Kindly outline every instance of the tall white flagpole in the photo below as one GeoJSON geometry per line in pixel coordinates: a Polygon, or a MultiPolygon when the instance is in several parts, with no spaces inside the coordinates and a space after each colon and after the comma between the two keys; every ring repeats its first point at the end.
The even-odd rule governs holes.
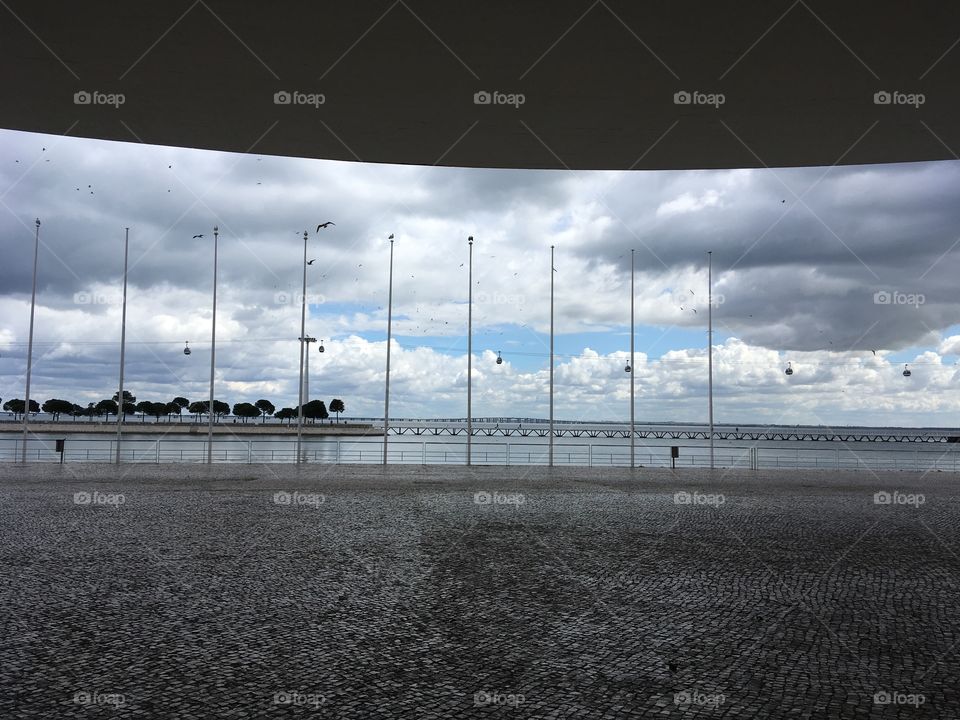
{"type": "Polygon", "coordinates": [[[714,470],[714,416],[713,393],[713,365],[712,361],[713,347],[712,302],[712,251],[708,251],[708,380],[709,412],[709,434],[710,456],[710,468],[714,470]]]}
{"type": "Polygon", "coordinates": [[[211,362],[208,415],[208,430],[207,463],[212,465],[213,451],[213,432],[215,412],[214,403],[215,373],[215,360],[216,316],[218,259],[218,226],[214,226],[214,233],[213,293],[212,312],[211,337],[211,362]]]}
{"type": "Polygon", "coordinates": [[[554,246],[551,244],[550,294],[550,361],[549,384],[549,457],[548,463],[551,468],[554,463],[554,272],[554,246]]]}
{"type": "Polygon", "coordinates": [[[467,399],[467,425],[466,454],[466,465],[471,465],[472,459],[471,455],[472,447],[472,284],[473,236],[468,237],[469,253],[468,286],[468,348],[467,399]]]}
{"type": "Polygon", "coordinates": [[[125,349],[125,337],[127,298],[128,249],[129,245],[129,228],[125,228],[125,242],[122,303],[120,358],[117,424],[116,464],[120,464],[121,460],[122,425],[124,416],[123,409],[124,387],[125,349]]]}
{"type": "Polygon", "coordinates": [[[301,322],[299,368],[298,395],[297,435],[296,446],[296,463],[300,464],[301,460],[304,390],[304,379],[305,327],[306,301],[306,279],[307,257],[307,245],[308,233],[305,229],[303,234],[304,246],[301,303],[301,322]]]}
{"type": "Polygon", "coordinates": [[[383,464],[387,466],[388,458],[389,408],[390,386],[390,353],[392,338],[392,287],[393,265],[394,243],[393,234],[390,234],[390,245],[389,276],[388,285],[388,311],[387,334],[385,399],[384,408],[384,430],[383,453],[383,464]]]}
{"type": "Polygon", "coordinates": [[[631,385],[630,392],[630,467],[635,468],[635,376],[636,372],[635,359],[635,297],[634,290],[635,266],[634,262],[635,250],[631,249],[631,312],[630,357],[630,381],[631,385]]]}
{"type": "Polygon", "coordinates": [[[27,454],[28,428],[30,408],[30,393],[32,370],[32,355],[34,328],[38,259],[39,237],[40,220],[36,218],[35,245],[31,305],[28,341],[28,350],[25,395],[24,401],[23,426],[22,453],[21,458],[23,463],[27,463],[27,454]]]}

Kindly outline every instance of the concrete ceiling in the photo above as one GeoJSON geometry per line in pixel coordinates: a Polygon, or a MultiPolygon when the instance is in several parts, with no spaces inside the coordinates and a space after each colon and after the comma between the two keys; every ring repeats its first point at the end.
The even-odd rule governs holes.
{"type": "Polygon", "coordinates": [[[208,149],[343,160],[484,167],[601,169],[672,169],[821,165],[952,159],[960,148],[960,2],[749,0],[643,2],[618,0],[567,2],[556,0],[457,2],[453,0],[273,3],[248,0],[182,0],[157,3],[103,1],[5,0],[0,8],[1,127],[45,133],[208,149]],[[524,95],[522,106],[474,103],[479,91],[524,95]],[[676,104],[676,92],[723,94],[723,104],[676,104]],[[323,95],[323,104],[275,104],[276,92],[323,95]],[[88,105],[74,102],[78,92],[104,93],[88,105]],[[896,91],[892,104],[876,104],[875,93],[896,91]],[[123,94],[123,104],[95,104],[113,94],[123,94]]]}

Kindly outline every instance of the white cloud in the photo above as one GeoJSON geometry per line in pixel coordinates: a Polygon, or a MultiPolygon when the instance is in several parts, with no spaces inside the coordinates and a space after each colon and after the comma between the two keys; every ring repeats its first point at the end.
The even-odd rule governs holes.
{"type": "Polygon", "coordinates": [[[698,196],[690,192],[686,192],[671,200],[661,203],[657,208],[655,213],[657,217],[666,217],[683,214],[698,212],[706,208],[719,206],[721,204],[722,194],[715,190],[708,190],[698,196]]]}

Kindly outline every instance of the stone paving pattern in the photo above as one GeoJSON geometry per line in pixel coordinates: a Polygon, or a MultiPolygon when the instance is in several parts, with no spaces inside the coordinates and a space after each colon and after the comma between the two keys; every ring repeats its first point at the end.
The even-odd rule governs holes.
{"type": "Polygon", "coordinates": [[[4,466],[0,472],[0,718],[489,718],[951,718],[960,714],[959,477],[949,474],[791,472],[768,473],[649,470],[330,466],[4,466]],[[899,491],[890,504],[876,504],[874,493],[899,491]],[[677,503],[677,492],[691,493],[691,503],[677,503]]]}

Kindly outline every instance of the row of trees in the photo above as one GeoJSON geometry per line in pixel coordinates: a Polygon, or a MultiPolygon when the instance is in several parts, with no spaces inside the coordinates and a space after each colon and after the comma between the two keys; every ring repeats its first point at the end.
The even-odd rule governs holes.
{"type": "MultiPolygon", "coordinates": [[[[199,421],[200,416],[209,415],[209,400],[191,402],[186,398],[178,396],[167,402],[143,401],[137,402],[136,396],[125,389],[122,407],[125,416],[140,414],[143,423],[148,415],[159,421],[164,416],[170,421],[175,414],[180,422],[185,411],[199,421]]],[[[31,398],[29,412],[33,414],[42,411],[52,416],[53,421],[58,421],[63,414],[76,418],[87,418],[116,416],[120,411],[119,393],[115,393],[112,398],[90,403],[85,407],[62,399],[49,399],[41,405],[31,398]]],[[[245,423],[259,417],[263,423],[269,415],[288,423],[299,415],[296,408],[285,407],[278,410],[268,399],[261,399],[253,403],[243,402],[232,405],[215,399],[213,405],[214,418],[218,421],[231,414],[245,423]]],[[[303,404],[303,418],[315,421],[329,419],[329,414],[326,404],[319,399],[303,404]]],[[[13,413],[16,419],[22,417],[25,407],[24,399],[11,399],[3,404],[3,410],[13,413]]],[[[336,413],[338,422],[341,413],[345,411],[345,404],[339,398],[330,401],[330,412],[336,413]]]]}

